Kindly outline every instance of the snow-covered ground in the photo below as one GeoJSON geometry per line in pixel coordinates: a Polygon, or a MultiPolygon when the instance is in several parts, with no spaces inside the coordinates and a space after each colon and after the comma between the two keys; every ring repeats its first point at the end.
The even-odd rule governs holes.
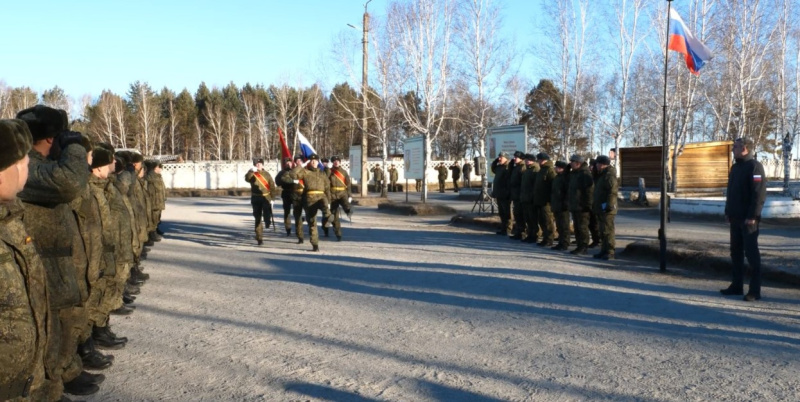
{"type": "Polygon", "coordinates": [[[269,400],[400,401],[727,400],[798,400],[800,390],[800,290],[769,286],[763,290],[766,300],[753,304],[720,296],[717,290],[728,285],[724,278],[657,274],[657,270],[640,262],[620,260],[608,262],[546,250],[482,231],[448,226],[449,217],[409,217],[379,213],[375,208],[357,208],[353,224],[345,223],[343,242],[322,238],[319,254],[285,234],[280,218],[277,233],[268,228],[264,246],[254,244],[249,198],[171,198],[163,217],[167,236],[155,246],[144,266],[152,279],[143,287],[133,316],[111,318],[114,332],[131,339],[125,349],[111,352],[117,357],[98,393],[88,401],[149,401],[153,400],[210,401],[269,400]]]}

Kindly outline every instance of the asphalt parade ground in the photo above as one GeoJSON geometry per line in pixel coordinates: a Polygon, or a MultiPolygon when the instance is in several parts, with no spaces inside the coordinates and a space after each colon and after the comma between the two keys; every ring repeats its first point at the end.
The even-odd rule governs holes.
{"type": "MultiPolygon", "coordinates": [[[[479,226],[453,226],[449,216],[407,216],[382,212],[375,207],[356,207],[352,223],[344,223],[344,241],[321,237],[319,253],[285,233],[280,202],[276,203],[278,229],[267,228],[264,245],[256,246],[248,197],[170,198],[163,216],[166,237],[153,248],[143,266],[152,277],[142,288],[134,315],[111,318],[112,330],[131,339],[125,348],[111,352],[116,358],[100,391],[88,401],[543,401],[610,400],[653,401],[724,400],[794,401],[800,393],[800,289],[766,280],[759,303],[745,303],[738,297],[722,297],[717,290],[728,285],[727,275],[674,268],[662,275],[653,261],[621,255],[613,262],[553,251],[507,239],[479,226]]],[[[629,242],[654,237],[659,220],[650,211],[622,211],[617,221],[619,251],[629,242]]],[[[669,228],[675,236],[725,244],[725,223],[683,219],[669,228]]],[[[798,242],[792,229],[765,228],[761,244],[785,253],[797,252],[798,242]]],[[[433,193],[430,202],[450,204],[460,211],[469,211],[473,202],[457,201],[454,195],[433,193]]],[[[405,196],[393,193],[392,200],[403,201],[405,196]]]]}

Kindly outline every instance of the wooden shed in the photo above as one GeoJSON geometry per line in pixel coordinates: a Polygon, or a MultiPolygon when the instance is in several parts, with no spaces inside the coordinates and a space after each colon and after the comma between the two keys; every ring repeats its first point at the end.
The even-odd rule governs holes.
{"type": "MultiPolygon", "coordinates": [[[[676,193],[720,191],[727,187],[729,169],[733,162],[732,147],[733,141],[721,141],[686,144],[681,155],[677,157],[676,178],[676,193]]],[[[645,184],[648,189],[660,189],[661,177],[661,159],[662,147],[657,146],[639,147],[620,148],[619,157],[621,168],[621,187],[638,187],[638,181],[640,177],[645,179],[645,184]]],[[[670,157],[672,154],[672,147],[670,147],[670,157]]]]}

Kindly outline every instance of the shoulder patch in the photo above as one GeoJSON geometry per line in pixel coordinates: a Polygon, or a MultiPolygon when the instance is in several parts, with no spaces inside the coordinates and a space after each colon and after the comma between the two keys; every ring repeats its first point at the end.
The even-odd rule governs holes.
{"type": "Polygon", "coordinates": [[[762,175],[753,175],[753,181],[756,182],[761,182],[762,180],[762,175]]]}

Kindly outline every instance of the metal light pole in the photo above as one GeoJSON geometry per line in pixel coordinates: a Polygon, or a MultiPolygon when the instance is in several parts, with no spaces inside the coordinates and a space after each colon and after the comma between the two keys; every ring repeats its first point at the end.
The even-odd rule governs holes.
{"type": "Polygon", "coordinates": [[[661,176],[661,193],[660,216],[660,228],[658,234],[660,249],[659,255],[660,265],[660,272],[666,272],[667,236],[667,229],[666,229],[668,201],[667,196],[667,178],[669,155],[669,150],[667,132],[667,89],[669,46],[670,39],[669,26],[669,15],[672,0],[667,0],[668,4],[665,54],[664,71],[664,94],[662,112],[662,156],[661,165],[662,169],[661,176]]]}
{"type": "Polygon", "coordinates": [[[367,102],[368,80],[368,37],[369,15],[367,11],[367,6],[373,0],[368,0],[364,5],[364,11],[362,24],[363,32],[362,47],[363,45],[362,62],[362,118],[361,157],[361,188],[360,195],[365,198],[368,192],[367,182],[368,184],[368,141],[367,128],[368,124],[367,117],[367,102]]]}

